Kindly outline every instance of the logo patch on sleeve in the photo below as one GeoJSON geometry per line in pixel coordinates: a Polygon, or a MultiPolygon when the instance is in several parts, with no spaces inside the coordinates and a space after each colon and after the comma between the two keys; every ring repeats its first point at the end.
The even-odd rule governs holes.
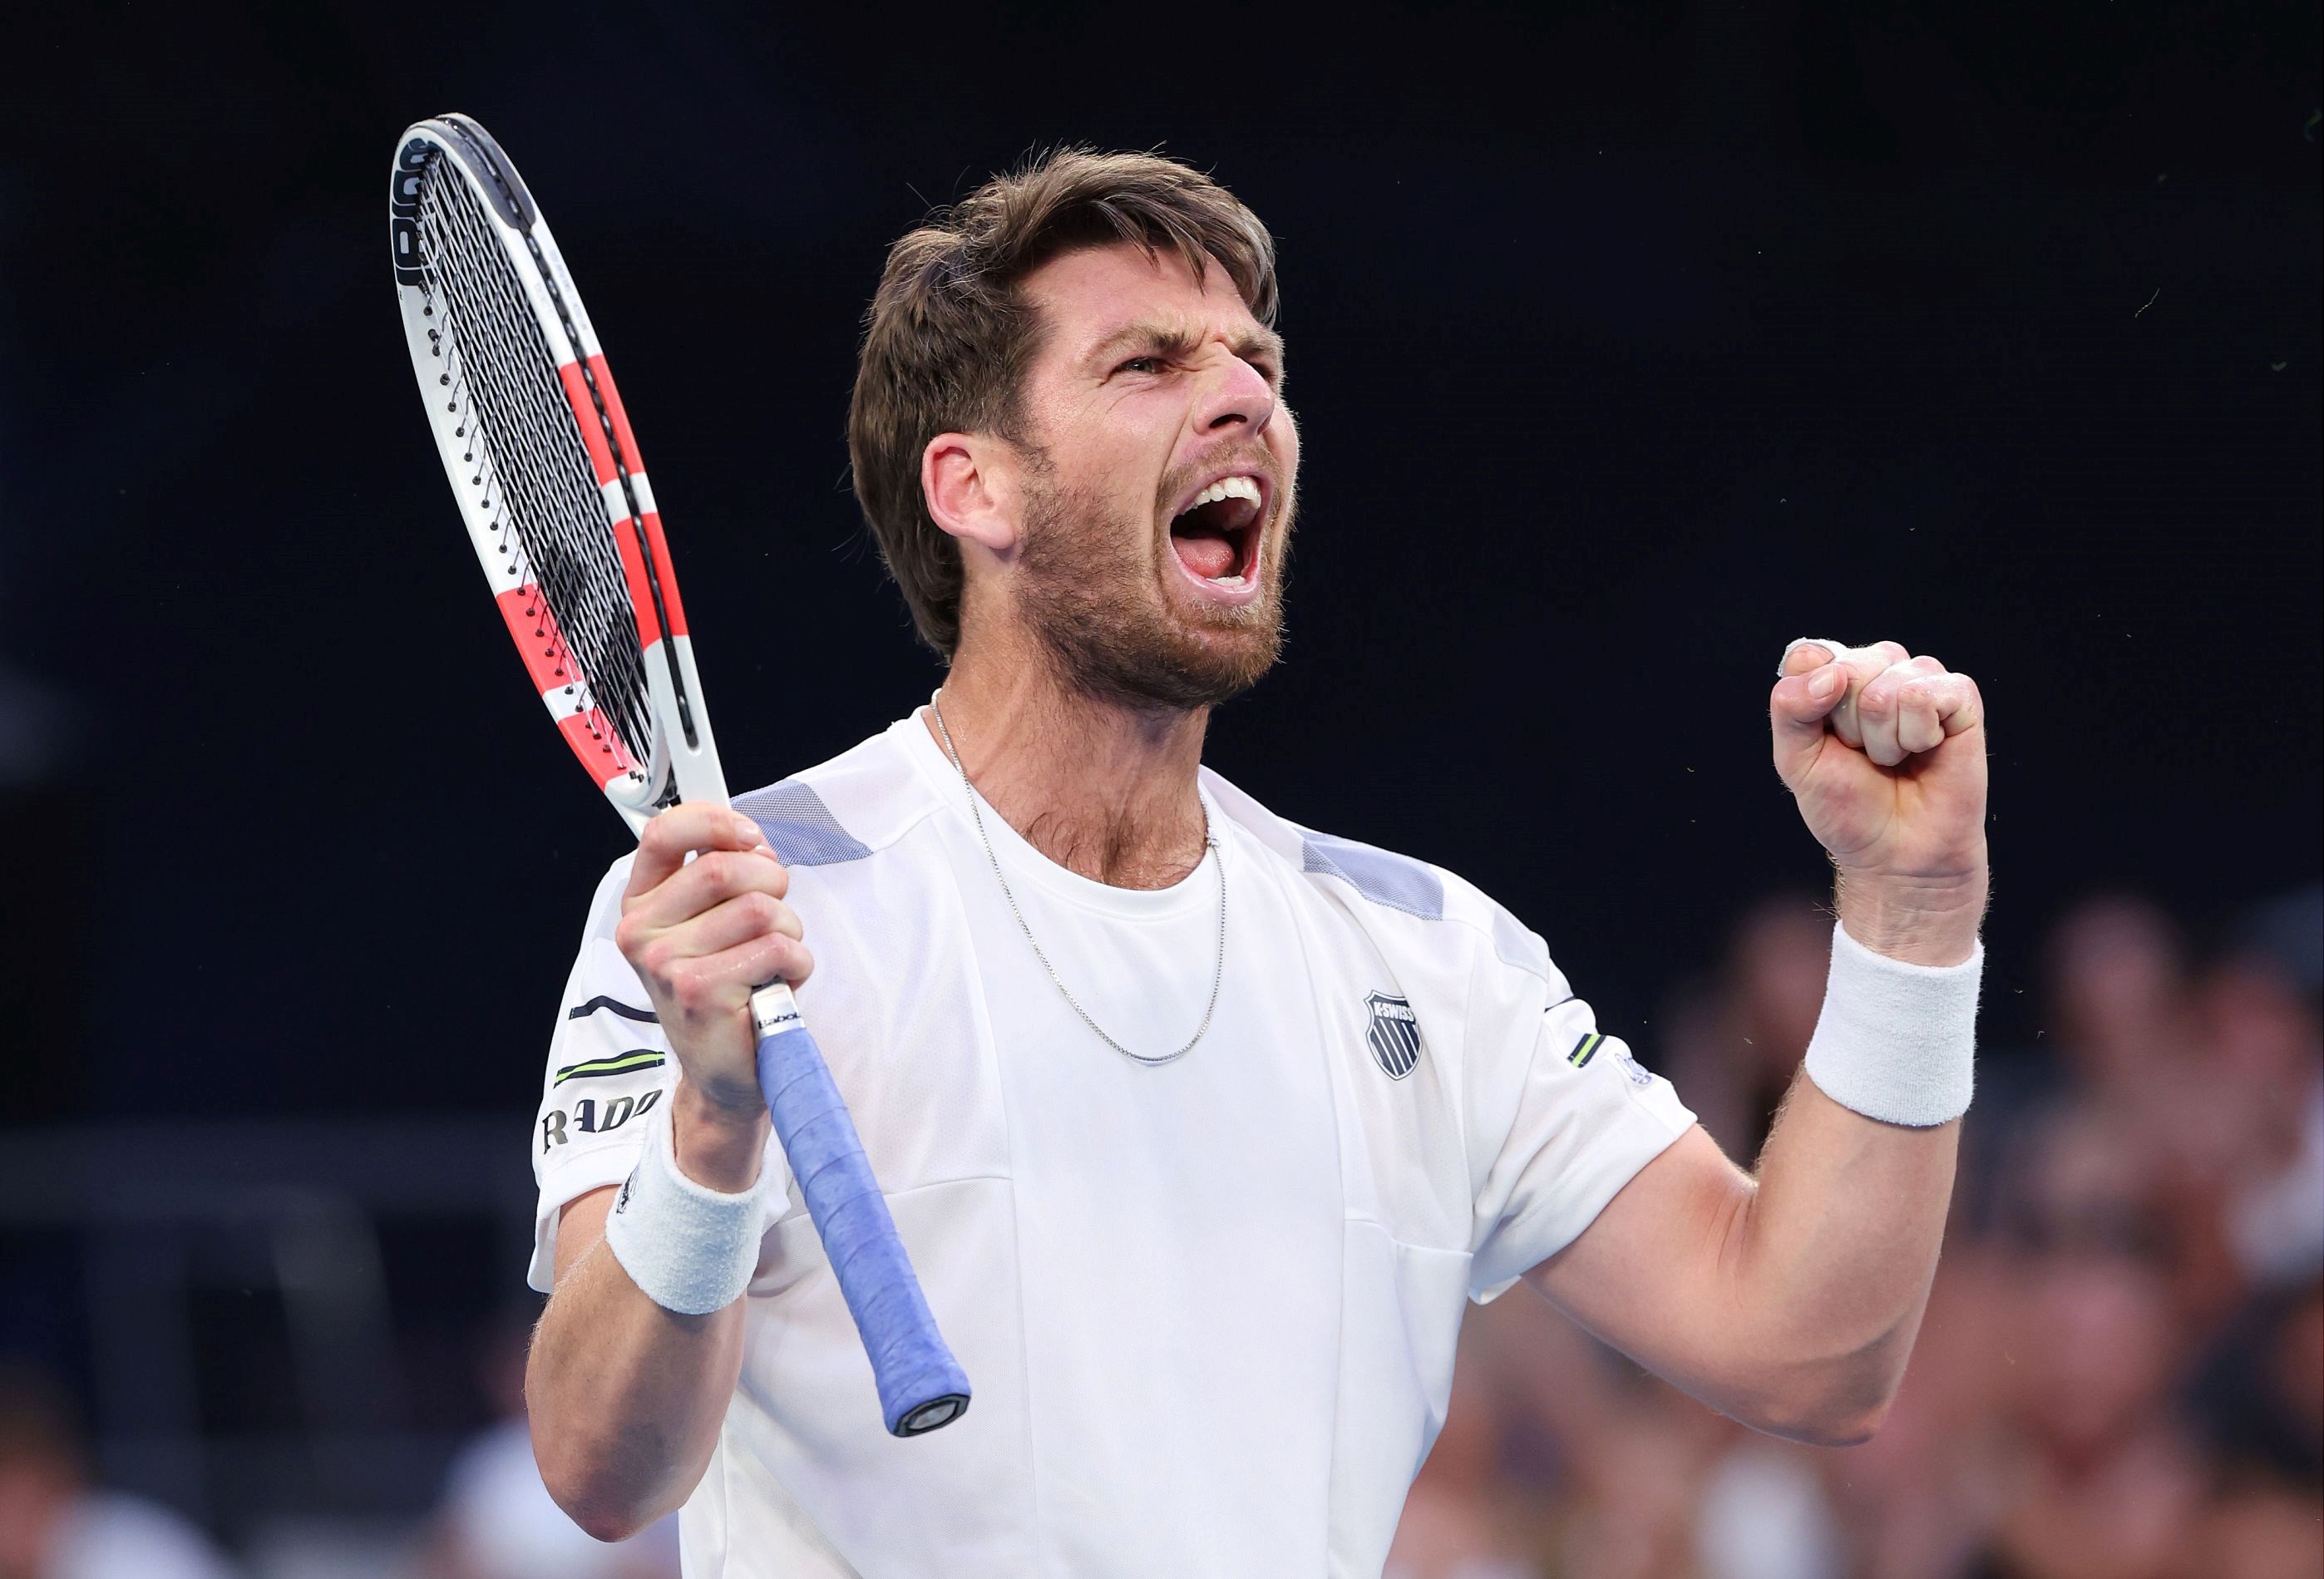
{"type": "Polygon", "coordinates": [[[1370,993],[1365,1001],[1369,1015],[1366,1039],[1377,1064],[1393,1079],[1404,1079],[1416,1064],[1422,1049],[1421,1037],[1415,1012],[1405,998],[1376,992],[1370,993]]]}

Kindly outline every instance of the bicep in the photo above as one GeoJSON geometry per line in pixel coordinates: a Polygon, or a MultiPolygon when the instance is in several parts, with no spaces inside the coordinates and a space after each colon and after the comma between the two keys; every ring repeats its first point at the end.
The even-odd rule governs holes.
{"type": "Polygon", "coordinates": [[[1697,1124],[1644,1166],[1570,1244],[1524,1275],[1542,1295],[1590,1332],[1683,1390],[1715,1402],[1720,1377],[1732,1373],[1727,1352],[1745,1325],[1736,1306],[1733,1257],[1738,1228],[1757,1187],[1697,1124]]]}

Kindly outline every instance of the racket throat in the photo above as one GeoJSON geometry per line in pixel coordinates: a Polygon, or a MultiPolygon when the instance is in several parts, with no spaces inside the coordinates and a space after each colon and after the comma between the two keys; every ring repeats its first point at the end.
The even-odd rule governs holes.
{"type": "MultiPolygon", "coordinates": [[[[656,560],[644,524],[644,515],[625,466],[616,471],[630,513],[630,525],[635,535],[653,607],[656,633],[666,656],[671,651],[670,621],[656,560]]],[[[672,707],[688,751],[702,749],[692,701],[693,687],[687,683],[690,677],[669,664],[672,707]]]]}
{"type": "MultiPolygon", "coordinates": [[[[687,707],[687,698],[701,697],[701,688],[692,658],[690,637],[666,635],[645,651],[647,682],[653,711],[665,724],[656,752],[667,753],[669,790],[676,800],[726,802],[728,794],[714,737],[706,716],[687,707]],[[668,731],[668,720],[680,720],[680,728],[675,735],[668,731]]],[[[659,772],[651,773],[657,782],[663,781],[659,772]]]]}

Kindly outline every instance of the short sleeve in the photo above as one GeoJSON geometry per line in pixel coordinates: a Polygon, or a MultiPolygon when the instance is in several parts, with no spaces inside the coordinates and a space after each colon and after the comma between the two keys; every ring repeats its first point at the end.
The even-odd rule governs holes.
{"type": "Polygon", "coordinates": [[[528,1281],[543,1293],[551,1288],[558,1219],[565,1205],[596,1188],[622,1181],[639,1157],[646,1127],[638,1122],[665,1098],[670,1078],[669,1048],[643,986],[613,940],[631,860],[618,861],[598,887],[551,1034],[542,1094],[531,1135],[532,1161],[539,1189],[534,1248],[528,1281]]]}
{"type": "MultiPolygon", "coordinates": [[[[1552,973],[1554,989],[1525,1050],[1515,1058],[1522,1072],[1514,1081],[1492,1083],[1508,1120],[1505,1138],[1485,1170],[1476,1196],[1470,1292],[1480,1304],[1497,1297],[1522,1274],[1571,1243],[1637,1172],[1694,1124],[1694,1118],[1667,1081],[1642,1067],[1621,1039],[1600,1032],[1589,1004],[1562,993],[1563,980],[1552,973]]],[[[1523,1048],[1522,1031],[1513,1026],[1506,1042],[1523,1048]]]]}
{"type": "MultiPolygon", "coordinates": [[[[529,1284],[541,1293],[552,1288],[558,1222],[564,1206],[590,1191],[623,1181],[641,1154],[648,1127],[641,1121],[663,1101],[678,1078],[669,1047],[643,985],[613,940],[632,859],[624,856],[600,882],[552,1030],[540,1103],[530,1140],[539,1193],[529,1284]]],[[[780,1148],[770,1145],[766,1167],[782,1167],[780,1148]]]]}

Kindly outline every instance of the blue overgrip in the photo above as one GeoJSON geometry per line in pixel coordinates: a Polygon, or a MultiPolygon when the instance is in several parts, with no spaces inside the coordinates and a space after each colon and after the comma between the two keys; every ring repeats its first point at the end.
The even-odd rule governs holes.
{"type": "Polygon", "coordinates": [[[872,1363],[886,1427],[899,1437],[922,1434],[949,1423],[964,1412],[972,1395],[968,1380],[940,1334],[852,1122],[817,1046],[795,1018],[788,1026],[759,1040],[757,1075],[776,1130],[872,1363]]]}

